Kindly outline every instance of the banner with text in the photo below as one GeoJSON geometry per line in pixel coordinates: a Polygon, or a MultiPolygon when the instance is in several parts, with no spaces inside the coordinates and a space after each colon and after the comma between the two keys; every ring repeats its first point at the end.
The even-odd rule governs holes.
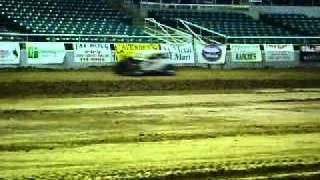
{"type": "Polygon", "coordinates": [[[75,43],[73,44],[74,48],[74,54],[75,62],[84,63],[101,63],[112,62],[112,57],[110,45],[109,43],[75,43]]]}
{"type": "Polygon", "coordinates": [[[167,53],[168,59],[168,61],[172,64],[191,64],[195,63],[194,56],[193,48],[192,44],[161,44],[161,49],[162,51],[167,53]]]}
{"type": "Polygon", "coordinates": [[[115,43],[116,57],[118,61],[120,61],[124,59],[126,57],[133,55],[139,51],[144,50],[160,50],[160,48],[161,48],[159,43],[115,43]]]}
{"type": "Polygon", "coordinates": [[[234,62],[240,62],[244,63],[251,62],[262,62],[262,55],[259,44],[232,44],[230,45],[231,53],[231,61],[234,62]]]}
{"type": "Polygon", "coordinates": [[[18,42],[0,42],[0,64],[19,64],[20,62],[20,47],[18,42]]]}
{"type": "Polygon", "coordinates": [[[320,61],[320,46],[318,45],[310,45],[308,46],[302,46],[301,48],[300,57],[301,61],[305,61],[306,62],[311,61],[309,62],[316,61],[320,61]]]}
{"type": "Polygon", "coordinates": [[[294,48],[292,44],[264,44],[265,58],[267,62],[271,62],[290,61],[294,61],[295,59],[294,52],[294,48]]]}
{"type": "Polygon", "coordinates": [[[196,45],[196,50],[198,61],[199,63],[212,64],[225,64],[226,60],[226,45],[209,44],[205,44],[198,42],[194,45],[196,45]]]}
{"type": "Polygon", "coordinates": [[[26,46],[27,52],[28,63],[31,64],[60,64],[64,62],[65,52],[65,50],[64,43],[54,42],[28,42],[26,46]]]}

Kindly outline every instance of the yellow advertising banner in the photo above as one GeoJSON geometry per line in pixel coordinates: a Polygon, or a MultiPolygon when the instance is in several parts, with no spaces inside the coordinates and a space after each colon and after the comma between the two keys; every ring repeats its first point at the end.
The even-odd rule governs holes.
{"type": "Polygon", "coordinates": [[[160,50],[160,44],[158,43],[115,43],[116,55],[117,60],[120,61],[127,57],[135,54],[139,51],[144,50],[160,50]]]}

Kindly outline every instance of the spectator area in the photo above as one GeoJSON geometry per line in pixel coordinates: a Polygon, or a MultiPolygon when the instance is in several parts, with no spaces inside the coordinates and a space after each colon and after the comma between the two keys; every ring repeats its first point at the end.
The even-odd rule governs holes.
{"type": "Polygon", "coordinates": [[[320,18],[310,17],[305,16],[307,15],[299,14],[265,14],[261,15],[261,18],[267,22],[272,23],[277,26],[284,28],[289,29],[297,34],[308,36],[320,36],[320,18]]]}
{"type": "MultiPolygon", "coordinates": [[[[145,35],[143,31],[131,25],[132,20],[120,12],[114,9],[103,0],[23,0],[0,0],[0,7],[2,23],[10,27],[15,26],[16,31],[24,33],[51,34],[68,34],[97,35],[121,35],[140,36],[145,35]]],[[[0,24],[0,32],[7,32],[6,27],[0,24]]],[[[101,41],[105,41],[105,39],[97,38],[93,39],[88,37],[87,40],[101,41]]],[[[2,37],[2,40],[21,40],[19,39],[10,39],[13,37],[2,37]]],[[[79,40],[76,38],[60,38],[64,41],[69,40],[79,40]]],[[[136,41],[142,41],[141,39],[136,41]]]]}
{"type": "MultiPolygon", "coordinates": [[[[257,20],[243,13],[227,12],[196,12],[180,11],[163,10],[159,11],[153,11],[149,12],[149,16],[154,18],[160,22],[176,28],[183,28],[180,23],[178,23],[177,19],[182,19],[192,23],[222,34],[229,36],[245,37],[246,36],[264,37],[271,36],[291,37],[310,36],[319,36],[320,21],[316,18],[309,18],[304,15],[292,15],[286,14],[282,15],[276,14],[269,14],[261,15],[261,18],[257,20]]],[[[281,39],[267,39],[233,38],[227,42],[234,43],[287,43],[302,44],[307,42],[303,39],[289,39],[285,38],[281,39]]],[[[319,43],[319,40],[309,40],[308,42],[315,43],[319,43]]],[[[211,35],[203,31],[202,35],[211,35]]]]}

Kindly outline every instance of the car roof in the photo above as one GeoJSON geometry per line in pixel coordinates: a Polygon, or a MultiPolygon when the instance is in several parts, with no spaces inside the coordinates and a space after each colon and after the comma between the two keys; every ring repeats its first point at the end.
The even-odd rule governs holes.
{"type": "Polygon", "coordinates": [[[140,50],[142,51],[137,51],[134,55],[134,57],[143,58],[148,58],[158,55],[162,55],[167,53],[161,50],[140,50]]]}

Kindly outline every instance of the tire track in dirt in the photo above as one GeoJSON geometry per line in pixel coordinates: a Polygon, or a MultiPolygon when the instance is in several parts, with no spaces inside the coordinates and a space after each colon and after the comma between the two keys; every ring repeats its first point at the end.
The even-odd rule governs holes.
{"type": "Polygon", "coordinates": [[[241,160],[226,161],[211,163],[213,162],[203,162],[198,164],[196,163],[190,166],[185,166],[173,168],[162,168],[152,167],[143,169],[135,169],[134,167],[126,169],[112,170],[107,170],[108,168],[101,167],[92,169],[71,171],[67,173],[50,173],[36,175],[22,176],[17,176],[13,178],[18,180],[27,179],[74,179],[124,179],[131,180],[129,179],[152,180],[164,180],[175,179],[179,180],[186,179],[227,179],[238,179],[242,178],[247,179],[247,178],[252,179],[258,178],[265,179],[272,177],[275,179],[304,177],[309,178],[319,177],[320,173],[320,161],[318,157],[300,157],[276,158],[272,159],[249,159],[245,161],[241,160]]]}

